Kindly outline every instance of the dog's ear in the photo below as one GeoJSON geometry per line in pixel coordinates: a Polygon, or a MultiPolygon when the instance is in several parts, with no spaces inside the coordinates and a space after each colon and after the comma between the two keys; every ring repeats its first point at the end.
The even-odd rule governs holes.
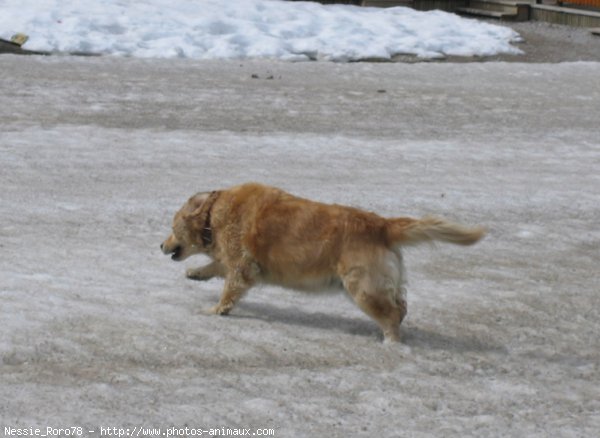
{"type": "Polygon", "coordinates": [[[185,206],[184,217],[186,219],[197,216],[202,212],[202,208],[204,204],[209,197],[212,192],[200,192],[190,197],[185,206]]]}
{"type": "Polygon", "coordinates": [[[206,226],[207,219],[211,205],[211,202],[206,203],[214,192],[200,192],[191,197],[186,204],[182,216],[182,218],[188,230],[192,235],[197,236],[197,240],[201,240],[206,226]]]}

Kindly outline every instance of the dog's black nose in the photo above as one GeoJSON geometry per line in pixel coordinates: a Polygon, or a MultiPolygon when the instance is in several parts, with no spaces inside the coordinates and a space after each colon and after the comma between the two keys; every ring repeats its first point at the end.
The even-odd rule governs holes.
{"type": "Polygon", "coordinates": [[[160,249],[163,250],[163,243],[160,244],[160,249]]]}

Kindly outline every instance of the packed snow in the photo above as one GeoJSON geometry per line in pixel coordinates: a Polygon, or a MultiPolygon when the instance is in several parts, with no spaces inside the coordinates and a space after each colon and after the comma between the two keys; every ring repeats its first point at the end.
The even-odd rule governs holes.
{"type": "Polygon", "coordinates": [[[0,0],[0,36],[6,39],[18,31],[31,37],[25,48],[38,51],[85,52],[140,57],[209,59],[214,58],[274,58],[288,60],[321,60],[344,61],[367,59],[389,59],[395,55],[414,55],[424,58],[436,58],[448,55],[465,56],[487,56],[521,52],[510,43],[520,40],[518,34],[509,28],[468,19],[440,11],[421,12],[408,8],[364,8],[348,5],[324,5],[308,2],[264,0],[148,0],[136,2],[120,0],[106,0],[99,2],[72,0],[0,0]]]}
{"type": "Polygon", "coordinates": [[[294,63],[275,61],[165,61],[114,57],[30,57],[2,55],[0,62],[0,427],[83,427],[82,437],[99,438],[101,426],[119,431],[172,427],[273,429],[276,437],[595,437],[600,429],[600,294],[598,290],[600,193],[599,64],[427,63],[294,63]],[[311,199],[359,206],[387,216],[436,214],[468,224],[483,224],[490,232],[480,244],[466,248],[440,244],[406,249],[408,312],[401,345],[383,345],[378,327],[343,294],[316,295],[266,286],[252,289],[227,318],[201,313],[217,302],[223,281],[194,282],[184,279],[184,269],[207,262],[201,256],[176,264],[158,248],[169,232],[173,214],[191,194],[251,180],[272,184],[311,199]]]}

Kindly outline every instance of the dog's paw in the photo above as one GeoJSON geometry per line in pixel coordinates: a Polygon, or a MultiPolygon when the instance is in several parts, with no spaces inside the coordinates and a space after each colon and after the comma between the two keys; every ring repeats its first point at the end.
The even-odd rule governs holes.
{"type": "Polygon", "coordinates": [[[208,275],[204,273],[203,273],[202,269],[192,268],[190,268],[186,270],[186,278],[193,280],[200,281],[206,281],[212,278],[212,275],[208,275]]]}
{"type": "Polygon", "coordinates": [[[401,337],[400,332],[396,329],[394,330],[384,332],[384,336],[383,343],[386,344],[397,344],[401,342],[401,337]]]}
{"type": "Polygon", "coordinates": [[[214,306],[208,310],[208,313],[212,315],[226,315],[230,312],[231,308],[230,306],[224,306],[220,304],[217,304],[219,305],[214,306]]]}

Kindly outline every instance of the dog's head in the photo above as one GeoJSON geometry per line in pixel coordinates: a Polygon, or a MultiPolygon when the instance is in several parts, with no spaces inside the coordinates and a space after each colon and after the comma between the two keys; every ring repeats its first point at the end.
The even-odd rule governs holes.
{"type": "Polygon", "coordinates": [[[181,261],[195,254],[206,252],[202,237],[203,229],[206,225],[206,218],[210,210],[210,206],[206,205],[212,192],[202,192],[191,197],[175,215],[174,217],[171,235],[159,246],[165,255],[171,255],[172,260],[177,261],[181,261]]]}

